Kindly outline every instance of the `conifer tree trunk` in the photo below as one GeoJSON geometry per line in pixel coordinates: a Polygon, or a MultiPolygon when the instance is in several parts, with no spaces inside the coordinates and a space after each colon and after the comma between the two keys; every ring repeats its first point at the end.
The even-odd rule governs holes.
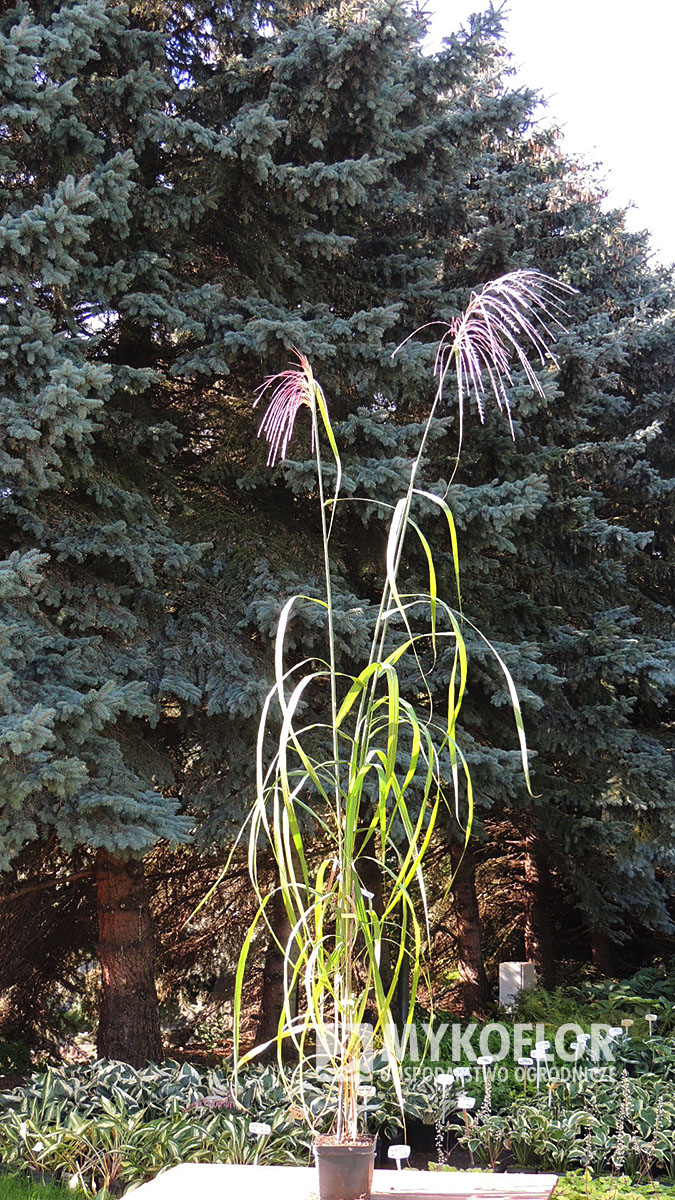
{"type": "Polygon", "coordinates": [[[160,1061],[163,1053],[154,975],[155,943],[145,884],[142,861],[120,859],[106,850],[99,850],[96,861],[99,941],[98,952],[101,969],[101,994],[97,1046],[98,1056],[125,1061],[138,1068],[150,1061],[160,1061]]]}
{"type": "MultiPolygon", "coordinates": [[[[291,925],[279,886],[278,876],[274,885],[276,889],[269,913],[269,920],[275,936],[270,935],[263,968],[262,987],[261,1012],[256,1034],[256,1044],[274,1041],[277,1035],[279,1021],[284,1003],[284,954],[281,947],[286,947],[291,931],[291,925]]],[[[269,1058],[276,1055],[276,1047],[272,1044],[269,1049],[269,1058]]],[[[297,999],[297,990],[293,1000],[297,999]]]]}
{"type": "Polygon", "coordinates": [[[613,968],[613,956],[611,943],[605,931],[592,928],[588,930],[593,963],[603,975],[611,975],[613,968]]]}
{"type": "MultiPolygon", "coordinates": [[[[374,844],[369,845],[364,841],[363,834],[358,834],[356,845],[358,856],[358,871],[362,886],[372,894],[372,905],[380,920],[384,912],[384,883],[382,869],[377,858],[374,844]]],[[[401,934],[400,923],[389,920],[384,926],[380,954],[380,972],[383,986],[386,992],[390,987],[401,934]]],[[[403,965],[390,1006],[392,1020],[399,1027],[403,1025],[408,1008],[410,989],[410,975],[406,965],[403,965]]],[[[369,826],[373,815],[371,809],[364,815],[364,825],[369,826]]]]}
{"type": "Polygon", "coordinates": [[[479,1015],[483,1013],[489,998],[489,992],[482,954],[479,911],[476,889],[474,856],[470,845],[464,850],[462,845],[451,839],[450,846],[452,866],[455,878],[452,890],[457,923],[457,961],[463,1001],[467,1015],[479,1015]]]}
{"type": "Polygon", "coordinates": [[[552,988],[555,984],[555,965],[552,947],[552,933],[549,915],[551,898],[550,893],[550,873],[538,839],[535,835],[530,835],[526,838],[524,850],[524,874],[526,894],[524,918],[524,938],[526,959],[535,963],[537,975],[537,981],[547,988],[552,988]]]}

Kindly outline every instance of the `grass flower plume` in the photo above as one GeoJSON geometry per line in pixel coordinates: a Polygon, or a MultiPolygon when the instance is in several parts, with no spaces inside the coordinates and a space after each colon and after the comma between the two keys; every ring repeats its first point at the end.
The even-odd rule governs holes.
{"type": "MultiPolygon", "coordinates": [[[[531,388],[539,395],[544,396],[543,388],[528,354],[534,353],[542,366],[548,363],[558,366],[550,347],[562,325],[556,314],[563,311],[561,297],[574,293],[575,289],[533,269],[519,269],[488,283],[479,291],[471,293],[468,305],[461,316],[448,322],[437,348],[434,373],[438,381],[436,401],[441,400],[448,369],[455,364],[460,424],[460,446],[465,400],[473,396],[482,422],[485,416],[487,392],[492,394],[500,411],[506,411],[514,435],[507,385],[512,385],[511,367],[514,360],[520,365],[531,388]]],[[[417,329],[397,347],[396,354],[415,334],[440,322],[432,322],[417,329]]]]}
{"type": "MultiPolygon", "coordinates": [[[[268,378],[258,390],[256,404],[271,389],[271,399],[260,425],[258,435],[264,435],[269,443],[268,466],[273,466],[278,458],[284,459],[292,436],[297,413],[304,404],[314,411],[316,387],[311,367],[306,356],[296,350],[298,364],[268,378]]],[[[314,448],[314,421],[312,427],[312,448],[314,448]]]]}
{"type": "Polygon", "coordinates": [[[560,296],[575,290],[538,271],[524,269],[509,273],[487,284],[478,292],[472,293],[467,307],[462,316],[451,321],[438,347],[434,369],[441,390],[451,362],[455,363],[460,416],[465,399],[473,394],[481,421],[485,418],[485,392],[491,392],[500,410],[506,410],[513,435],[510,406],[506,385],[512,383],[511,364],[514,359],[521,365],[531,389],[544,396],[542,385],[528,356],[533,350],[542,366],[548,362],[558,366],[549,344],[555,340],[555,328],[563,328],[556,315],[561,309],[560,296]]]}

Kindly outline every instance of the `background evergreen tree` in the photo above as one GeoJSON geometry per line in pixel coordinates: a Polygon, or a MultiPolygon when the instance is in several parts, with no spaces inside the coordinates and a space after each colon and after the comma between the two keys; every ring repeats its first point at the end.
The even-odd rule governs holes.
{"type": "MultiPolygon", "coordinates": [[[[384,561],[386,515],[376,502],[397,499],[432,388],[433,329],[391,353],[416,326],[458,315],[472,288],[516,266],[536,266],[578,288],[559,347],[560,372],[543,374],[543,400],[514,374],[514,442],[505,418],[489,411],[484,429],[468,413],[462,457],[449,494],[459,529],[465,611],[494,640],[517,680],[533,752],[534,801],[524,791],[502,684],[477,641],[464,744],[474,769],[480,811],[472,849],[496,886],[524,873],[529,901],[516,920],[529,952],[550,968],[545,891],[553,889],[599,945],[639,927],[669,929],[673,783],[667,771],[673,688],[673,396],[672,279],[649,265],[647,240],[625,233],[620,214],[606,214],[592,177],[560,152],[555,132],[535,129],[536,96],[510,87],[499,18],[492,10],[455,35],[435,57],[421,54],[424,23],[402,0],[339,5],[271,3],[109,7],[90,3],[22,5],[1,18],[7,104],[2,123],[4,343],[3,578],[7,636],[1,647],[8,711],[1,728],[5,864],[33,840],[98,851],[104,943],[125,944],[125,928],[109,892],[146,914],[137,858],[160,839],[194,838],[178,862],[217,870],[250,803],[256,716],[269,682],[272,632],[285,595],[319,586],[317,527],[307,429],[298,429],[290,461],[268,470],[251,400],[264,376],[285,366],[294,345],[308,355],[325,390],[344,453],[346,495],[334,546],[338,634],[346,668],[361,660],[384,561]]],[[[486,992],[472,857],[465,857],[456,889],[460,963],[468,1006],[481,1008],[486,992]]],[[[451,387],[422,471],[428,489],[442,494],[455,469],[458,415],[451,387]]],[[[130,966],[109,952],[104,1030],[124,1016],[121,991],[130,966]]],[[[134,1059],[159,1052],[155,1017],[151,1037],[101,1038],[101,1048],[134,1059]]],[[[214,916],[207,975],[237,945],[237,929],[214,916]]],[[[322,653],[321,633],[307,611],[293,627],[299,653],[322,653]]],[[[458,858],[450,823],[438,852],[439,896],[458,858]]],[[[163,931],[164,962],[180,962],[174,891],[163,931]]],[[[144,914],[143,993],[152,1010],[152,933],[144,914]]],[[[261,959],[270,1013],[276,981],[273,941],[261,959]]],[[[449,667],[441,658],[434,675],[440,707],[449,667]]],[[[187,934],[196,959],[205,945],[197,923],[187,934]]],[[[418,517],[438,542],[431,505],[418,517]]],[[[181,876],[188,916],[196,882],[181,876]]],[[[411,546],[407,567],[413,578],[424,569],[411,546]]],[[[441,931],[451,928],[447,905],[435,914],[441,931]]]]}
{"type": "MultiPolygon", "coordinates": [[[[536,265],[580,288],[559,347],[561,374],[545,379],[545,400],[532,400],[523,380],[514,380],[515,443],[502,419],[489,415],[486,430],[470,429],[451,497],[463,536],[463,574],[467,613],[476,613],[513,669],[527,706],[538,799],[531,805],[522,788],[502,687],[479,644],[474,647],[484,678],[472,694],[467,743],[478,783],[486,840],[507,814],[522,842],[536,909],[537,875],[554,872],[559,888],[581,915],[596,946],[602,931],[621,937],[631,919],[668,930],[673,810],[667,724],[673,684],[673,627],[668,586],[672,520],[672,280],[649,265],[647,241],[624,231],[621,214],[604,214],[601,193],[586,172],[559,152],[555,133],[533,132],[534,96],[509,92],[494,14],[452,40],[436,61],[417,53],[417,28],[402,6],[372,6],[343,34],[338,18],[309,17],[284,31],[270,63],[269,112],[289,122],[266,170],[265,189],[255,185],[244,209],[259,211],[270,266],[254,280],[255,320],[245,326],[236,353],[258,348],[268,370],[284,364],[291,343],[308,352],[342,423],[342,443],[348,446],[346,486],[357,501],[394,499],[416,435],[432,355],[412,342],[393,364],[390,352],[412,327],[457,313],[470,287],[517,265],[536,265]],[[288,193],[312,205],[327,248],[340,236],[353,238],[327,268],[316,249],[316,266],[300,253],[304,239],[289,235],[299,211],[283,207],[288,193]],[[270,289],[273,237],[266,213],[285,213],[276,262],[285,307],[270,289]],[[352,192],[356,172],[388,168],[352,192]],[[308,138],[309,113],[318,124],[318,136],[308,138]],[[305,169],[308,140],[316,157],[305,169]]],[[[264,515],[260,568],[242,571],[249,590],[240,623],[269,636],[281,594],[293,590],[311,562],[310,466],[298,460],[280,468],[268,502],[269,476],[255,470],[256,451],[249,447],[237,482],[264,515]],[[266,535],[271,512],[284,532],[266,535]],[[291,545],[295,569],[286,568],[291,545]]],[[[374,504],[358,503],[343,517],[344,659],[354,661],[383,555],[384,528],[374,504]]],[[[451,401],[426,467],[430,486],[443,490],[455,457],[456,418],[451,401]]],[[[530,948],[544,966],[541,920],[529,913],[530,948]]],[[[315,646],[314,631],[298,629],[298,644],[315,646]]],[[[440,698],[448,677],[436,672],[440,698]]]]}
{"type": "MultiPolygon", "coordinates": [[[[521,837],[530,901],[525,934],[544,974],[550,976],[551,952],[546,947],[543,897],[552,868],[564,895],[581,913],[596,951],[608,933],[620,941],[637,924],[666,931],[671,930],[673,781],[668,765],[673,676],[673,609],[668,584],[673,545],[659,531],[672,528],[673,458],[672,281],[666,272],[649,268],[647,240],[626,234],[620,214],[604,215],[590,179],[558,153],[554,143],[548,153],[537,153],[528,187],[524,178],[524,146],[519,146],[517,184],[505,170],[497,173],[502,195],[493,194],[493,220],[510,230],[511,246],[531,248],[541,265],[579,287],[567,334],[561,339],[558,396],[549,403],[520,406],[514,445],[495,443],[488,425],[486,443],[471,442],[463,463],[474,481],[490,453],[488,470],[500,480],[534,484],[538,499],[527,526],[514,526],[501,510],[499,531],[513,546],[486,548],[476,581],[480,608],[493,612],[492,629],[524,687],[533,692],[528,732],[537,756],[534,767],[536,802],[527,812],[509,791],[503,768],[489,793],[492,819],[512,809],[512,823],[521,837]],[[548,203],[542,214],[533,204],[529,219],[515,219],[518,206],[541,194],[542,165],[547,175],[548,203]]],[[[481,731],[494,745],[504,744],[495,708],[482,710],[481,731]]]]}
{"type": "Polygon", "coordinates": [[[2,444],[2,657],[3,715],[0,725],[0,849],[5,867],[33,840],[96,853],[102,993],[99,1050],[135,1062],[162,1055],[153,972],[154,948],[139,857],[160,838],[181,839],[187,833],[162,727],[162,713],[180,700],[182,685],[171,648],[171,612],[199,555],[166,521],[176,498],[170,467],[177,435],[169,413],[172,397],[165,380],[179,340],[201,309],[199,294],[182,277],[179,243],[192,219],[193,198],[162,176],[164,111],[173,86],[164,33],[153,30],[150,8],[142,27],[133,9],[87,0],[71,4],[25,4],[5,9],[0,27],[3,72],[2,153],[2,444]]]}

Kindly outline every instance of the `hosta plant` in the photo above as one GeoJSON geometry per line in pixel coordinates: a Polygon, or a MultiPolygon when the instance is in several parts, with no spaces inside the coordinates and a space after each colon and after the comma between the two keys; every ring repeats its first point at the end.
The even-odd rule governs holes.
{"type": "Polygon", "coordinates": [[[292,1120],[286,1105],[265,1111],[265,1122],[270,1132],[260,1138],[253,1132],[250,1118],[237,1112],[201,1108],[186,1112],[174,1111],[160,1117],[150,1117],[142,1108],[132,1112],[103,1099],[101,1112],[94,1116],[85,1115],[64,1102],[46,1118],[10,1110],[0,1123],[0,1163],[9,1170],[27,1170],[66,1181],[90,1197],[101,1191],[122,1191],[131,1185],[143,1183],[168,1168],[187,1162],[205,1162],[302,1165],[308,1162],[309,1148],[306,1127],[292,1120]]]}
{"type": "MultiPolygon", "coordinates": [[[[293,595],[282,607],[276,636],[273,685],[262,708],[257,745],[257,793],[249,820],[249,865],[260,908],[246,938],[238,967],[235,995],[237,1054],[245,974],[251,946],[260,924],[268,923],[269,894],[264,894],[258,861],[273,855],[291,932],[284,946],[285,1000],[276,1038],[281,1063],[283,1044],[291,1041],[300,1064],[296,1079],[302,1095],[304,1067],[315,1052],[322,1056],[327,1089],[335,1090],[335,1141],[358,1139],[363,1026],[371,1016],[376,1041],[381,1040],[401,1108],[400,1046],[387,1037],[399,977],[409,973],[409,1019],[422,975],[428,918],[423,865],[443,805],[453,814],[461,839],[470,837],[473,786],[459,736],[460,715],[469,677],[466,635],[483,636],[462,610],[457,539],[451,506],[443,496],[420,487],[420,469],[432,426],[454,378],[461,422],[466,401],[473,396],[482,416],[489,397],[507,411],[513,361],[534,389],[543,391],[529,355],[551,363],[550,340],[563,287],[537,271],[523,270],[502,277],[471,296],[466,312],[445,327],[435,356],[436,389],[417,452],[397,503],[387,506],[389,527],[382,567],[382,587],[367,660],[352,674],[340,669],[335,640],[331,538],[341,510],[341,460],[326,398],[306,356],[299,354],[297,364],[266,382],[259,398],[269,402],[260,427],[269,442],[269,465],[286,454],[298,413],[309,415],[316,470],[316,493],[323,537],[324,595],[293,595]],[[297,607],[310,606],[325,618],[325,654],[289,661],[289,630],[297,607]],[[419,519],[435,510],[445,530],[445,549],[453,565],[453,596],[439,595],[437,558],[419,519]],[[416,540],[427,568],[424,591],[411,590],[403,574],[407,540],[416,540]],[[431,673],[440,657],[450,664],[447,701],[442,712],[432,703],[431,673]],[[379,881],[377,895],[366,887],[375,874],[379,881]]],[[[496,650],[484,639],[502,671],[511,701],[526,781],[527,753],[521,713],[514,682],[496,650]]]]}

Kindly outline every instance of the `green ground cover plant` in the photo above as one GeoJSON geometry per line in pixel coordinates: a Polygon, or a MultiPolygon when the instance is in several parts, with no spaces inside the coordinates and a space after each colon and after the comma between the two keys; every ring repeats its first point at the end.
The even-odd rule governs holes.
{"type": "Polygon", "coordinates": [[[555,1193],[557,1200],[639,1200],[657,1200],[660,1196],[664,1200],[672,1198],[675,1192],[672,1186],[653,1180],[643,1184],[637,1184],[626,1175],[616,1175],[593,1177],[588,1171],[572,1171],[566,1173],[558,1182],[555,1193]]]}
{"type": "MultiPolygon", "coordinates": [[[[576,1170],[567,1172],[560,1176],[555,1191],[556,1200],[650,1200],[660,1200],[670,1200],[675,1193],[675,1189],[670,1185],[654,1180],[638,1185],[628,1175],[615,1174],[596,1177],[587,1171],[576,1170]]],[[[449,1172],[458,1171],[457,1167],[429,1163],[430,1170],[449,1172]]]]}
{"type": "Polygon", "coordinates": [[[452,1117],[449,1127],[476,1162],[492,1167],[508,1158],[524,1168],[559,1172],[579,1166],[597,1173],[620,1171],[639,1181],[658,1175],[675,1180],[675,1100],[672,1083],[667,1074],[643,1073],[632,1079],[625,1070],[608,1080],[591,1075],[565,1083],[544,1084],[541,1092],[515,1097],[495,1110],[489,1095],[474,1109],[452,1117]]]}
{"type": "Polygon", "coordinates": [[[615,1025],[625,1018],[635,1021],[640,1036],[648,1030],[646,1014],[655,1014],[654,1029],[660,1033],[670,1032],[675,1025],[675,972],[670,965],[645,966],[627,979],[587,980],[577,986],[569,985],[550,990],[541,987],[525,991],[521,994],[513,1018],[524,1021],[543,1022],[554,1027],[569,1021],[588,1023],[606,1021],[615,1025]]]}
{"type": "MultiPolygon", "coordinates": [[[[288,1084],[273,1065],[248,1065],[239,1075],[238,1108],[234,1108],[232,1065],[201,1072],[189,1064],[168,1063],[138,1071],[122,1063],[101,1063],[39,1073],[1,1098],[0,1162],[12,1172],[37,1172],[70,1183],[90,1195],[104,1187],[121,1190],[180,1162],[226,1162],[309,1163],[311,1138],[302,1108],[288,1103],[288,1084]],[[270,1134],[258,1139],[250,1130],[257,1121],[270,1125],[270,1134]]],[[[624,1052],[626,1061],[612,1080],[589,1076],[536,1091],[530,1082],[527,1092],[514,1080],[485,1087],[481,1075],[462,1082],[461,1091],[474,1100],[474,1108],[464,1113],[457,1109],[459,1086],[446,1097],[445,1114],[441,1113],[442,1091],[426,1066],[403,1072],[405,1118],[408,1124],[442,1122],[441,1147],[456,1144],[469,1150],[475,1164],[483,1169],[515,1167],[571,1174],[575,1189],[592,1176],[624,1176],[642,1185],[675,1180],[675,1056],[671,1038],[656,1038],[641,1044],[653,1053],[653,1069],[645,1070],[629,1058],[639,1044],[631,1037],[624,1052]]],[[[376,1061],[376,1093],[363,1115],[364,1128],[379,1138],[396,1137],[401,1121],[398,1098],[383,1057],[376,1061]]],[[[321,1078],[305,1073],[304,1101],[311,1106],[316,1128],[329,1129],[335,1113],[321,1078]]]]}
{"type": "Polygon", "coordinates": [[[73,1197],[73,1190],[56,1183],[43,1181],[25,1174],[5,1173],[0,1173],[0,1200],[66,1200],[73,1197]]]}
{"type": "MultiPolygon", "coordinates": [[[[184,1161],[308,1163],[311,1136],[301,1106],[288,1103],[288,1078],[282,1080],[276,1066],[250,1065],[239,1073],[238,1108],[234,1107],[232,1065],[201,1072],[189,1064],[168,1063],[138,1071],[122,1063],[101,1063],[40,1073],[1,1098],[4,1111],[0,1127],[0,1161],[9,1170],[42,1172],[75,1183],[89,1193],[104,1186],[125,1187],[149,1178],[168,1167],[184,1161]],[[270,1134],[259,1140],[250,1130],[257,1121],[270,1125],[270,1134]]],[[[614,1079],[589,1076],[549,1087],[543,1078],[540,1092],[511,1078],[505,1083],[484,1086],[480,1069],[460,1090],[474,1101],[474,1108],[464,1113],[457,1109],[459,1085],[444,1098],[433,1074],[426,1066],[403,1071],[405,1119],[408,1125],[442,1123],[441,1145],[457,1144],[469,1150],[476,1165],[488,1170],[509,1165],[548,1171],[589,1170],[593,1175],[622,1173],[641,1183],[675,1179],[675,1055],[671,1038],[655,1038],[641,1044],[653,1054],[653,1068],[644,1071],[635,1059],[637,1040],[629,1037],[614,1079]]],[[[365,1129],[382,1139],[396,1136],[401,1123],[398,1098],[383,1056],[375,1059],[376,1092],[362,1116],[365,1129]]],[[[303,1100],[311,1107],[315,1128],[329,1130],[335,1114],[335,1097],[328,1098],[323,1080],[306,1071],[303,1100]]]]}
{"type": "MultiPolygon", "coordinates": [[[[0,1163],[12,1172],[31,1171],[62,1179],[91,1195],[103,1188],[123,1189],[150,1179],[161,1171],[182,1162],[226,1162],[306,1165],[310,1159],[310,1137],[298,1087],[296,1105],[288,1104],[288,1083],[274,1066],[251,1065],[239,1072],[236,1106],[233,1096],[233,1073],[231,1065],[203,1072],[188,1064],[167,1063],[138,1070],[120,1062],[101,1062],[92,1065],[54,1069],[32,1076],[25,1085],[1,1096],[0,1163]],[[258,1136],[251,1127],[262,1121],[271,1128],[268,1135],[258,1136]]],[[[390,1074],[379,1073],[375,1101],[363,1115],[364,1126],[374,1135],[392,1136],[401,1123],[399,1100],[390,1074]]],[[[327,1095],[324,1081],[308,1070],[303,1081],[304,1106],[309,1106],[315,1128],[328,1130],[335,1119],[335,1096],[327,1095]]],[[[420,1122],[436,1116],[437,1090],[434,1081],[421,1075],[405,1085],[404,1116],[420,1122]]]]}
{"type": "Polygon", "coordinates": [[[31,1063],[31,1050],[23,1041],[0,1041],[0,1074],[9,1074],[22,1073],[30,1069],[31,1063]]]}
{"type": "Polygon", "coordinates": [[[285,1094],[272,1077],[259,1072],[247,1091],[248,1108],[234,1109],[229,1070],[200,1073],[188,1064],[169,1063],[138,1070],[120,1062],[100,1062],[91,1066],[49,1070],[2,1097],[4,1112],[0,1127],[0,1161],[11,1171],[32,1171],[63,1180],[92,1196],[103,1188],[120,1190],[146,1181],[163,1170],[183,1162],[233,1162],[294,1163],[307,1161],[308,1145],[304,1130],[281,1101],[285,1094]],[[270,1134],[258,1139],[249,1128],[263,1114],[270,1134]]]}

